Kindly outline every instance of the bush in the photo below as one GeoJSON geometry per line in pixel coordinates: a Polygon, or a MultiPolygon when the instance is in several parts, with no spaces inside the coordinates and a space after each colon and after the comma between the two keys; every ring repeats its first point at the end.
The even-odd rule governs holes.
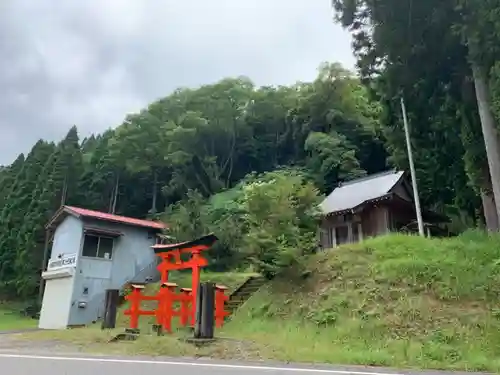
{"type": "Polygon", "coordinates": [[[204,199],[198,192],[189,192],[185,199],[168,208],[165,220],[170,224],[170,234],[179,241],[189,240],[208,233],[213,232],[219,237],[219,241],[209,252],[211,270],[219,271],[238,268],[243,269],[249,266],[269,277],[274,276],[278,271],[299,263],[302,256],[313,252],[317,247],[316,235],[318,226],[317,222],[319,198],[316,188],[305,180],[298,171],[284,170],[256,175],[249,175],[239,184],[233,188],[214,195],[209,199],[204,199]]]}
{"type": "Polygon", "coordinates": [[[244,218],[246,233],[243,239],[243,247],[247,256],[258,271],[267,277],[273,277],[277,272],[299,264],[304,255],[313,253],[317,247],[318,209],[319,197],[316,188],[311,184],[306,182],[299,173],[287,171],[266,173],[243,187],[242,207],[245,214],[244,218]]]}

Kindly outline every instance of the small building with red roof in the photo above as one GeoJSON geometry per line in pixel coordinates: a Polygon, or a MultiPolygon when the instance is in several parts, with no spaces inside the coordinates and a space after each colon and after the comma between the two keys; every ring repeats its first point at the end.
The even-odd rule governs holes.
{"type": "Polygon", "coordinates": [[[40,314],[39,329],[62,329],[72,326],[86,325],[103,317],[106,289],[123,289],[130,281],[141,282],[160,279],[157,268],[158,260],[152,248],[158,241],[167,225],[162,222],[121,216],[72,206],[62,206],[46,226],[48,238],[53,237],[51,248],[47,248],[44,257],[41,288],[43,292],[42,306],[40,314]]]}

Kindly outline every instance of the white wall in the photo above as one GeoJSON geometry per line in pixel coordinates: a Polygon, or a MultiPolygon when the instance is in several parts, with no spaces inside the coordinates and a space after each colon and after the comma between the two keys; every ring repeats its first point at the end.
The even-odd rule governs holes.
{"type": "MultiPolygon", "coordinates": [[[[58,276],[54,275],[54,278],[46,280],[39,323],[39,327],[43,329],[58,329],[67,327],[70,317],[70,312],[74,287],[75,278],[62,272],[58,276]]],[[[55,260],[62,256],[80,253],[81,242],[83,230],[83,225],[80,220],[71,216],[67,216],[55,230],[53,243],[50,255],[50,260],[55,260]]],[[[67,268],[73,268],[77,265],[72,265],[67,268]]]]}

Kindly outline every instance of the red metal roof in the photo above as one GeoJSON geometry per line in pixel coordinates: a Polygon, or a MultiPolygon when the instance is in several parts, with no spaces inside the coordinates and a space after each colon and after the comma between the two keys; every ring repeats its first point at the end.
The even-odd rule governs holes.
{"type": "Polygon", "coordinates": [[[64,209],[76,215],[106,221],[126,224],[129,225],[149,228],[156,229],[166,229],[167,225],[161,222],[157,222],[149,220],[145,220],[117,215],[76,207],[70,206],[64,206],[64,209]]]}

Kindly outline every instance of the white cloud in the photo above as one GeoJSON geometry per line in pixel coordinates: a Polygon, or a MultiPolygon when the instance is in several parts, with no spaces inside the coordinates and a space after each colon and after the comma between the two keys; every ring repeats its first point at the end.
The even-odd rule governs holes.
{"type": "Polygon", "coordinates": [[[83,136],[120,124],[126,113],[136,111],[158,97],[165,96],[178,86],[194,86],[212,82],[227,76],[247,75],[257,84],[284,84],[313,79],[320,63],[324,61],[338,61],[349,67],[353,66],[349,35],[333,23],[329,0],[210,0],[141,0],[65,0],[3,0],[0,5],[0,84],[3,88],[0,103],[0,164],[11,162],[19,152],[26,152],[38,138],[56,139],[62,137],[73,123],[77,125],[83,136]]]}

